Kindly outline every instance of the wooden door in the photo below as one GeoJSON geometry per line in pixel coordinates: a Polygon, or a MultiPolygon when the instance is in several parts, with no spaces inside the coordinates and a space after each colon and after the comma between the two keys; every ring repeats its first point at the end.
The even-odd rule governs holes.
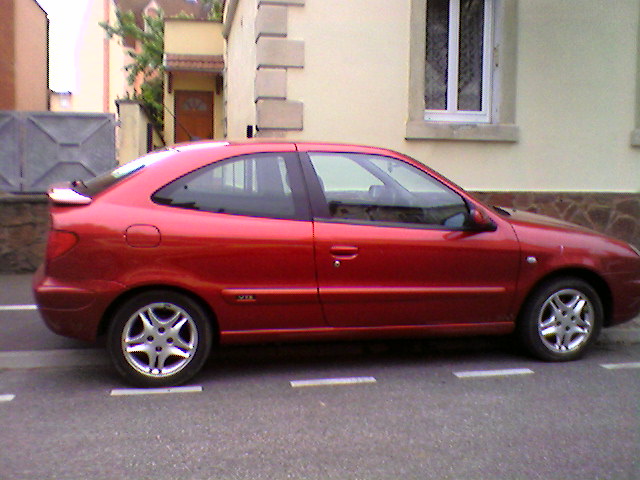
{"type": "Polygon", "coordinates": [[[175,129],[175,142],[177,143],[202,139],[209,139],[213,138],[213,92],[199,91],[175,91],[175,112],[176,116],[175,129]]]}

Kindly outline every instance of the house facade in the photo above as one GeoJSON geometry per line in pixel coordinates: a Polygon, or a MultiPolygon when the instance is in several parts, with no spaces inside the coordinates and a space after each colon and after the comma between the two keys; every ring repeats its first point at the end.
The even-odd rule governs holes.
{"type": "MultiPolygon", "coordinates": [[[[174,50],[181,51],[180,42],[189,42],[189,38],[196,38],[188,44],[197,50],[199,45],[211,41],[212,37],[202,33],[208,28],[192,30],[185,38],[176,35],[172,17],[187,17],[194,21],[189,24],[193,27],[208,14],[203,4],[187,0],[89,0],[85,3],[80,30],[75,41],[74,62],[76,73],[72,91],[51,92],[51,107],[52,111],[113,113],[118,115],[120,127],[117,132],[118,162],[125,163],[159,146],[174,142],[174,95],[172,89],[167,90],[165,97],[172,104],[165,107],[168,131],[162,132],[154,130],[151,120],[137,101],[130,101],[143,81],[142,76],[130,86],[126,66],[131,61],[130,53],[139,53],[142,46],[133,38],[108,37],[99,23],[117,25],[117,11],[131,12],[138,26],[144,28],[144,17],[163,15],[166,19],[168,34],[165,40],[170,51],[174,50]],[[167,140],[163,139],[162,134],[167,134],[167,140]]],[[[169,74],[169,84],[176,78],[178,89],[187,90],[191,89],[213,91],[210,71],[185,72],[179,64],[177,70],[174,61],[167,67],[176,71],[169,74]],[[185,80],[190,74],[196,80],[185,80]],[[202,87],[203,77],[207,79],[202,87]]],[[[213,134],[213,108],[208,109],[210,130],[200,135],[205,139],[213,134]]],[[[222,65],[222,47],[216,45],[214,49],[219,53],[219,61],[216,65],[222,65]]],[[[218,30],[215,40],[222,45],[222,37],[218,30]]],[[[217,103],[222,109],[222,100],[217,103]]],[[[218,118],[222,119],[223,115],[219,113],[218,118]]]]}
{"type": "Polygon", "coordinates": [[[117,100],[121,128],[119,148],[119,162],[125,163],[159,146],[211,138],[224,138],[224,107],[223,86],[224,54],[225,44],[222,35],[222,23],[203,19],[201,14],[190,18],[178,17],[165,17],[164,23],[163,94],[164,125],[161,138],[152,130],[151,125],[138,102],[129,100],[117,100]]]}
{"type": "Polygon", "coordinates": [[[213,21],[192,19],[169,18],[165,19],[165,53],[164,64],[165,70],[164,93],[164,139],[169,144],[202,139],[220,138],[224,136],[223,126],[224,112],[222,73],[224,69],[224,43],[222,35],[222,23],[213,21]]]}
{"type": "Polygon", "coordinates": [[[52,92],[52,110],[59,111],[117,113],[116,100],[132,96],[134,88],[128,85],[127,74],[124,69],[130,60],[128,51],[136,51],[140,48],[133,39],[108,38],[99,23],[103,22],[112,25],[116,25],[116,11],[133,12],[138,26],[143,27],[143,15],[155,16],[161,9],[166,17],[183,14],[202,18],[203,8],[200,4],[185,0],[88,0],[82,13],[81,27],[75,42],[74,61],[76,72],[72,91],[52,92]]]}
{"type": "Polygon", "coordinates": [[[259,136],[370,144],[391,148],[411,155],[492,202],[550,214],[640,243],[640,80],[639,43],[640,5],[636,0],[562,0],[350,0],[226,0],[223,29],[226,40],[226,130],[228,138],[241,138],[253,131],[259,136]]]}
{"type": "Polygon", "coordinates": [[[48,21],[46,14],[35,0],[0,0],[0,10],[2,14],[2,22],[0,22],[0,36],[2,43],[0,50],[0,110],[45,111],[49,109],[48,82],[48,53],[47,49],[48,21]]]}

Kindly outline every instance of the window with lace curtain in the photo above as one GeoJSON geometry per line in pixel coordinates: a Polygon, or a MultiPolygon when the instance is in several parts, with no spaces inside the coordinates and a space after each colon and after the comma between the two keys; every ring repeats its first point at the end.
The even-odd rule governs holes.
{"type": "Polygon", "coordinates": [[[516,83],[518,12],[518,0],[410,0],[411,4],[408,117],[405,138],[409,140],[462,140],[508,142],[518,142],[519,128],[516,123],[516,83]]]}
{"type": "Polygon", "coordinates": [[[426,21],[425,114],[425,120],[490,122],[491,85],[492,21],[493,0],[429,0],[427,4],[426,21]]]}

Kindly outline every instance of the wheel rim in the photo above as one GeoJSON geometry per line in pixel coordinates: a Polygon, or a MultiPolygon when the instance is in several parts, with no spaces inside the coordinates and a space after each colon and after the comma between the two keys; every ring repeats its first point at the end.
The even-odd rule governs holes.
{"type": "Polygon", "coordinates": [[[593,330],[594,320],[594,308],[589,298],[583,293],[574,289],[563,289],[551,295],[542,306],[538,320],[538,332],[543,343],[549,350],[560,353],[571,353],[579,349],[587,342],[593,330]]]}
{"type": "Polygon", "coordinates": [[[121,339],[122,350],[126,360],[135,370],[149,377],[166,377],[175,374],[187,366],[192,359],[196,351],[198,343],[198,332],[194,320],[185,310],[171,303],[152,303],[141,308],[130,317],[124,326],[121,339]]]}

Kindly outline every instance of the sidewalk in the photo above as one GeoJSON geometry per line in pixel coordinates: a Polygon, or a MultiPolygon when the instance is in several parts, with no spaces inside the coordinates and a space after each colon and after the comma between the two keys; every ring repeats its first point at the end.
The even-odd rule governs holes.
{"type": "Polygon", "coordinates": [[[629,344],[640,343],[640,316],[632,320],[621,325],[609,328],[603,328],[598,343],[603,344],[629,344]]]}

